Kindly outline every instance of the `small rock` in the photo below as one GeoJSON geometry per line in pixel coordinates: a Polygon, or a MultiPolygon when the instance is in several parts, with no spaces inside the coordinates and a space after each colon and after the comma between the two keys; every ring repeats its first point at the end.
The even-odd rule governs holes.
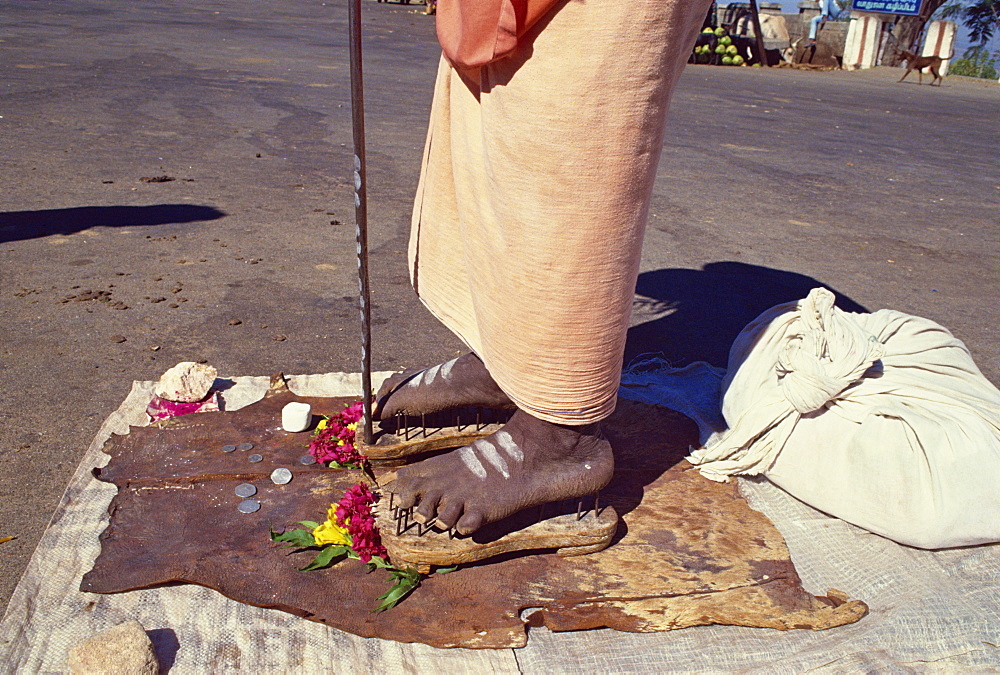
{"type": "Polygon", "coordinates": [[[115,343],[123,343],[126,341],[126,337],[121,335],[114,335],[110,337],[111,341],[115,343]]]}
{"type": "Polygon", "coordinates": [[[287,340],[287,337],[284,335],[275,335],[272,340],[279,342],[287,340]]]}
{"type": "Polygon", "coordinates": [[[158,303],[166,301],[166,298],[161,296],[161,297],[152,298],[150,301],[152,303],[158,303]]]}
{"type": "Polygon", "coordinates": [[[234,326],[242,324],[242,321],[238,319],[233,319],[228,322],[228,325],[234,326]]]}
{"type": "Polygon", "coordinates": [[[168,401],[189,403],[200,401],[207,396],[217,376],[217,372],[214,367],[193,362],[181,362],[168,370],[162,375],[154,389],[155,395],[168,401]]]}
{"type": "Polygon", "coordinates": [[[167,306],[170,308],[178,308],[179,306],[179,305],[175,303],[171,303],[167,306]]]}
{"type": "Polygon", "coordinates": [[[70,651],[68,661],[69,670],[76,675],[103,673],[120,673],[130,675],[157,675],[159,671],[159,664],[151,641],[140,623],[136,620],[131,620],[96,635],[74,646],[70,651]]]}

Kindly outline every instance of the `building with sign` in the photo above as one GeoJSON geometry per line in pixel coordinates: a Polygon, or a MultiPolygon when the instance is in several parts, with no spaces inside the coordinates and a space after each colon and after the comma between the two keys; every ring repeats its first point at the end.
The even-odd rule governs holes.
{"type": "MultiPolygon", "coordinates": [[[[843,68],[850,70],[870,68],[880,64],[886,48],[892,40],[891,27],[903,16],[922,16],[923,0],[852,0],[850,24],[844,49],[843,68]]],[[[953,56],[957,25],[951,21],[933,21],[928,24],[921,56],[937,55],[945,59],[940,70],[942,75],[947,75],[949,54],[953,56]]]]}

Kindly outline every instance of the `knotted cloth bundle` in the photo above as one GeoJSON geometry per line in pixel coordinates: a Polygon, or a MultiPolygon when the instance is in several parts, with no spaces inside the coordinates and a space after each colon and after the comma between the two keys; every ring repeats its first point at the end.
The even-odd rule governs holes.
{"type": "Polygon", "coordinates": [[[724,481],[731,475],[762,475],[809,505],[898,542],[922,548],[938,548],[1000,542],[1000,391],[981,374],[964,344],[943,327],[926,319],[888,310],[867,314],[846,313],[834,306],[834,295],[819,287],[801,301],[779,305],[761,315],[741,332],[731,348],[728,370],[721,383],[721,407],[728,429],[712,434],[688,459],[709,479],[724,481]]]}

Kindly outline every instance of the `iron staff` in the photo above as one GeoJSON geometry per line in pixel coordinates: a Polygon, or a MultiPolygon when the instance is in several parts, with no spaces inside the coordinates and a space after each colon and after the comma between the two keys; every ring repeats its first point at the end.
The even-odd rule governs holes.
{"type": "Polygon", "coordinates": [[[373,439],[372,405],[370,296],[368,270],[368,244],[365,143],[361,29],[361,0],[348,0],[349,10],[351,90],[354,157],[354,186],[359,285],[359,299],[362,334],[362,398],[364,409],[364,422],[363,437],[365,444],[372,445],[373,439]]]}

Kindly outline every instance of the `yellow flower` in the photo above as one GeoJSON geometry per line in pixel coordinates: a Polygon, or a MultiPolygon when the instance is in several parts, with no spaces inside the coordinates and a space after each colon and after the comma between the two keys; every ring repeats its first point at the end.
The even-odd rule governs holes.
{"type": "Polygon", "coordinates": [[[352,431],[356,431],[358,427],[358,423],[354,422],[347,425],[346,424],[346,429],[348,429],[352,431]]]}
{"type": "Polygon", "coordinates": [[[332,504],[328,511],[328,519],[312,531],[316,546],[322,546],[330,544],[334,544],[350,546],[352,541],[347,529],[336,524],[336,505],[332,504]]]}
{"type": "Polygon", "coordinates": [[[329,420],[329,419],[325,417],[317,424],[316,431],[320,431],[324,429],[328,426],[329,420]]]}

